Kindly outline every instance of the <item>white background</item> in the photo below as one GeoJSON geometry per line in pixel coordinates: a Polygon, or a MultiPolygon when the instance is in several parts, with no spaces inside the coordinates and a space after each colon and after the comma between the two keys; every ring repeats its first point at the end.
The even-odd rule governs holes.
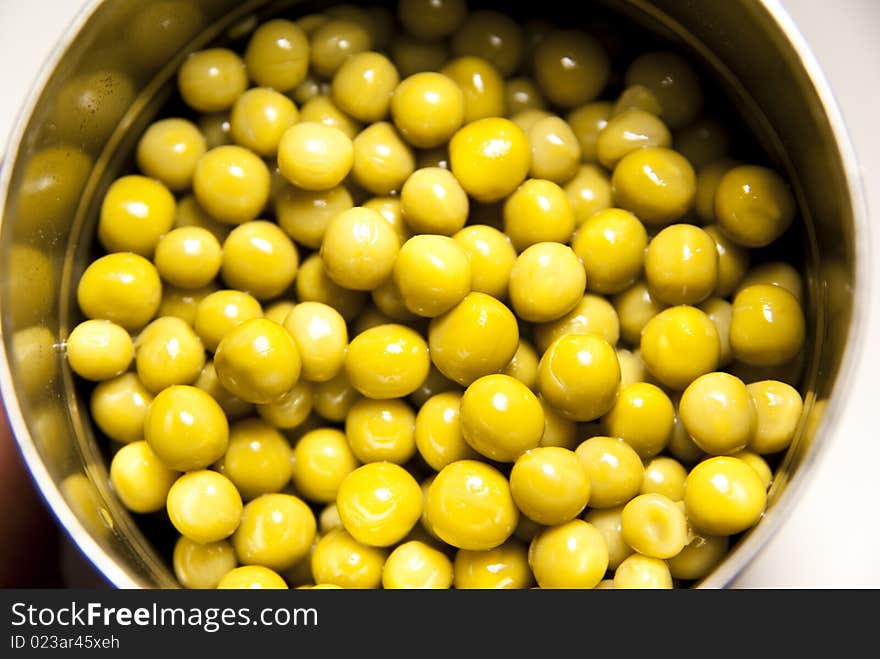
{"type": "MultiPolygon", "coordinates": [[[[877,422],[879,397],[875,379],[880,371],[880,353],[871,339],[880,338],[880,284],[876,259],[880,258],[880,228],[874,223],[871,235],[860,239],[872,241],[871,257],[875,259],[872,308],[868,330],[868,349],[855,374],[856,383],[844,415],[792,514],[767,546],[735,583],[744,587],[880,587],[880,439],[877,422]]],[[[835,92],[860,162],[869,210],[880,209],[880,99],[880,3],[873,0],[783,0],[783,4],[810,45],[835,92]]],[[[18,110],[38,69],[83,2],[79,0],[0,0],[0,82],[0,154],[4,148],[18,110]]]]}

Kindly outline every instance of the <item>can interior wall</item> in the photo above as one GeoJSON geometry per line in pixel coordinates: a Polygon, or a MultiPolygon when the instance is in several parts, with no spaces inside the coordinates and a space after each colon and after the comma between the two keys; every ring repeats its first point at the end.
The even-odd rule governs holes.
{"type": "MultiPolygon", "coordinates": [[[[304,14],[331,3],[258,0],[242,3],[231,0],[106,0],[89,4],[47,65],[14,132],[0,182],[0,387],[21,450],[50,507],[78,546],[111,584],[121,587],[173,587],[177,585],[167,563],[110,490],[106,460],[89,420],[88,405],[63,360],[63,341],[77,320],[75,284],[93,252],[98,202],[112,179],[130,165],[136,138],[169,97],[178,65],[185,55],[210,43],[241,40],[263,19],[278,13],[304,14]]],[[[778,526],[811,464],[827,440],[847,384],[843,374],[859,340],[861,263],[857,240],[864,226],[850,148],[823,80],[793,27],[773,0],[705,0],[699,3],[674,0],[600,0],[596,13],[583,8],[585,26],[605,12],[622,15],[695,56],[719,81],[775,164],[792,182],[799,203],[805,253],[794,256],[806,268],[808,335],[802,384],[806,404],[797,437],[785,457],[771,489],[767,514],[700,586],[713,587],[727,585],[778,526]]],[[[542,16],[572,25],[569,2],[542,2],[542,16]]],[[[489,6],[502,4],[470,1],[469,7],[489,6]]]]}

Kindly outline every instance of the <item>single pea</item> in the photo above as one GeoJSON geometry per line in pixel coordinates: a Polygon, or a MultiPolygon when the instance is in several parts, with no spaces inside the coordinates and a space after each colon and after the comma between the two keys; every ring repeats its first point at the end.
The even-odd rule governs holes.
{"type": "Polygon", "coordinates": [[[590,475],[591,489],[589,504],[591,508],[609,508],[626,503],[640,492],[644,474],[644,466],[637,453],[623,439],[597,436],[586,440],[579,445],[575,452],[582,461],[590,475]]]}
{"type": "Polygon", "coordinates": [[[663,229],[650,242],[645,259],[645,276],[653,297],[666,304],[696,304],[708,298],[716,287],[718,280],[718,263],[719,259],[715,242],[708,233],[693,225],[685,224],[674,224],[663,229]]]}
{"type": "Polygon", "coordinates": [[[503,374],[513,377],[523,383],[530,389],[535,390],[537,385],[538,368],[539,356],[533,346],[527,341],[521,338],[518,343],[516,351],[508,364],[502,371],[503,374]]]}
{"type": "Polygon", "coordinates": [[[144,438],[163,464],[178,471],[191,471],[208,467],[225,454],[228,445],[229,433],[228,422],[221,407],[209,394],[195,387],[183,385],[174,385],[165,389],[158,394],[150,405],[144,421],[144,438]]]}
{"type": "Polygon", "coordinates": [[[622,388],[614,405],[602,419],[603,429],[608,435],[625,440],[639,455],[642,459],[649,459],[660,453],[667,446],[674,427],[674,410],[672,402],[663,390],[653,384],[639,382],[622,388]]]}
{"type": "Polygon", "coordinates": [[[125,444],[144,439],[144,423],[149,407],[153,400],[153,396],[140,381],[136,374],[130,372],[102,382],[93,390],[90,400],[90,415],[100,430],[112,440],[125,444]]]}
{"type": "Polygon", "coordinates": [[[339,285],[353,290],[373,290],[390,276],[400,248],[400,243],[392,226],[376,211],[361,207],[355,207],[337,215],[328,226],[321,247],[321,258],[330,278],[339,285]]]}
{"type": "Polygon", "coordinates": [[[155,394],[172,385],[187,385],[192,383],[199,377],[206,360],[204,346],[194,330],[183,320],[173,317],[161,317],[151,322],[139,335],[134,343],[135,363],[138,376],[145,386],[155,394]]]}
{"type": "Polygon", "coordinates": [[[162,288],[158,273],[154,265],[144,258],[133,253],[121,252],[106,255],[92,262],[81,276],[77,289],[77,301],[80,309],[87,318],[109,320],[119,325],[130,332],[139,330],[153,318],[157,311],[161,300],[162,288]]]}
{"type": "Polygon", "coordinates": [[[304,434],[297,443],[294,450],[295,468],[293,472],[293,482],[297,490],[310,501],[322,503],[335,502],[340,485],[347,475],[356,469],[359,465],[358,461],[351,449],[344,433],[336,428],[316,428],[304,434]]]}
{"type": "Polygon", "coordinates": [[[671,134],[663,121],[653,114],[639,109],[629,109],[612,117],[599,134],[596,143],[597,160],[607,169],[613,170],[623,157],[633,151],[648,147],[670,147],[672,142],[671,134]]]}
{"type": "Polygon", "coordinates": [[[743,165],[729,170],[720,180],[715,196],[715,216],[720,229],[733,241],[747,247],[763,247],[777,240],[791,225],[796,211],[795,201],[787,183],[773,170],[761,166],[743,165]]]}
{"type": "Polygon", "coordinates": [[[539,366],[538,387],[543,398],[567,418],[577,421],[590,421],[598,418],[610,410],[615,403],[620,382],[620,368],[615,351],[604,339],[592,334],[571,334],[561,336],[552,343],[542,357],[539,366]]]}
{"type": "Polygon", "coordinates": [[[654,116],[659,117],[662,112],[662,108],[657,97],[648,87],[638,84],[634,84],[626,87],[618,97],[614,104],[611,117],[614,117],[632,110],[638,110],[646,112],[654,116]]]}
{"type": "Polygon", "coordinates": [[[725,372],[716,372],[704,375],[693,381],[682,394],[679,410],[680,417],[685,429],[699,447],[707,453],[716,455],[732,453],[744,449],[755,432],[756,418],[754,406],[745,384],[738,378],[725,372]]]}
{"type": "Polygon", "coordinates": [[[470,13],[451,39],[452,52],[456,57],[473,56],[482,58],[493,64],[504,77],[509,76],[517,70],[524,55],[524,36],[522,27],[510,17],[498,11],[486,10],[480,10],[470,13]]]}
{"type": "Polygon", "coordinates": [[[694,307],[683,305],[666,309],[653,317],[642,329],[640,347],[643,360],[649,373],[670,389],[682,390],[697,378],[716,369],[720,359],[720,340],[716,326],[704,312],[694,307]],[[682,355],[687,355],[687,360],[682,359],[682,355]]]}
{"type": "Polygon", "coordinates": [[[580,143],[570,126],[558,116],[551,116],[537,120],[528,130],[528,136],[531,152],[530,176],[537,178],[546,179],[562,185],[571,180],[578,171],[581,160],[580,143]]]}
{"type": "Polygon", "coordinates": [[[616,351],[621,371],[621,387],[623,388],[635,383],[642,382],[646,379],[646,372],[638,349],[632,351],[622,348],[617,348],[616,351]]]}
{"type": "Polygon", "coordinates": [[[473,56],[462,56],[449,61],[439,72],[453,81],[460,89],[463,95],[464,103],[463,124],[468,124],[481,119],[506,116],[504,80],[496,67],[485,59],[473,56]]]}
{"type": "MultiPolygon", "coordinates": [[[[91,171],[93,166],[93,159],[81,149],[70,145],[60,145],[42,148],[29,155],[24,164],[22,176],[16,191],[16,221],[22,236],[34,235],[41,230],[66,235],[91,171]]],[[[154,174],[146,174],[155,178],[154,174]]]]}
{"type": "Polygon", "coordinates": [[[287,585],[283,578],[275,571],[263,566],[255,565],[236,567],[223,576],[217,585],[217,589],[288,589],[287,585]]]}
{"type": "Polygon", "coordinates": [[[282,136],[286,130],[297,122],[299,115],[297,107],[288,97],[272,89],[264,87],[256,87],[248,90],[236,99],[230,114],[230,132],[235,143],[247,148],[261,156],[267,157],[276,156],[282,136]]]}
{"type": "MultiPolygon", "coordinates": [[[[387,322],[412,323],[420,317],[408,309],[396,279],[392,275],[370,293],[373,305],[387,318],[387,322]]],[[[384,324],[380,322],[375,324],[384,324]]]]}
{"type": "Polygon", "coordinates": [[[617,205],[632,212],[644,223],[654,226],[664,226],[676,221],[691,209],[694,202],[696,190],[696,177],[692,167],[685,158],[673,150],[662,147],[647,147],[630,152],[622,158],[615,167],[612,177],[612,184],[614,199],[617,205]]]}
{"type": "Polygon", "coordinates": [[[699,308],[706,313],[715,325],[719,336],[720,344],[720,348],[719,367],[725,367],[730,364],[732,357],[732,351],[730,345],[730,326],[732,318],[732,307],[731,303],[718,297],[711,297],[699,305],[699,308]]]}
{"type": "Polygon", "coordinates": [[[313,382],[325,382],[333,378],[342,369],[348,344],[348,333],[344,318],[333,307],[317,302],[300,302],[287,316],[283,324],[294,338],[302,358],[302,377],[313,382]]]}
{"type": "Polygon", "coordinates": [[[403,185],[400,196],[403,218],[409,231],[413,233],[439,234],[450,236],[463,228],[468,218],[469,204],[466,193],[452,173],[445,169],[433,167],[415,170],[403,185]]]}
{"type": "Polygon", "coordinates": [[[624,76],[628,85],[642,85],[648,88],[657,98],[662,109],[661,116],[671,128],[678,128],[688,125],[699,116],[703,108],[703,95],[698,75],[688,60],[675,53],[664,51],[653,51],[642,54],[631,63],[624,76]]]}
{"type": "Polygon", "coordinates": [[[544,430],[543,407],[533,392],[521,382],[507,375],[496,374],[480,377],[468,387],[461,398],[461,428],[465,440],[474,450],[491,459],[501,462],[512,462],[525,452],[538,446],[544,430]]]}
{"type": "Polygon", "coordinates": [[[624,506],[621,516],[621,527],[623,540],[642,556],[664,559],[677,555],[687,543],[687,521],[684,513],[673,500],[662,494],[650,493],[637,496],[624,506]]]}
{"type": "Polygon", "coordinates": [[[254,297],[247,293],[235,290],[221,290],[209,294],[198,303],[193,326],[206,349],[215,352],[219,344],[229,331],[248,320],[263,317],[262,307],[254,297]]]}
{"type": "Polygon", "coordinates": [[[353,387],[345,369],[329,381],[316,384],[314,388],[314,410],[316,414],[327,421],[338,423],[343,421],[354,403],[361,398],[360,392],[353,387]]]}
{"type": "Polygon", "coordinates": [[[409,395],[408,399],[415,407],[420,408],[430,398],[440,393],[453,391],[458,392],[459,388],[457,384],[445,376],[432,364],[429,370],[428,375],[416,391],[409,395]]]}
{"type": "Polygon", "coordinates": [[[193,589],[211,589],[216,588],[224,576],[236,567],[237,562],[233,548],[228,541],[220,541],[212,543],[200,544],[181,536],[174,545],[172,563],[175,576],[183,587],[193,589]]]}
{"type": "Polygon", "coordinates": [[[289,313],[295,308],[296,303],[290,300],[286,300],[282,299],[272,303],[267,306],[264,312],[264,317],[279,324],[283,324],[289,313]]]}
{"type": "Polygon", "coordinates": [[[628,557],[619,565],[614,574],[613,589],[672,589],[673,585],[671,574],[666,562],[661,559],[641,555],[636,553],[628,557]]]}
{"type": "Polygon", "coordinates": [[[381,583],[382,573],[388,550],[363,544],[357,541],[344,529],[333,529],[319,540],[312,555],[311,570],[316,583],[331,584],[345,588],[378,588],[381,583]]]}
{"type": "Polygon", "coordinates": [[[737,288],[749,269],[749,263],[750,259],[748,250],[728,239],[721,231],[717,225],[706,226],[704,230],[714,240],[718,257],[718,271],[717,282],[713,294],[722,298],[730,296],[737,288]]]}
{"type": "Polygon", "coordinates": [[[384,119],[389,113],[392,95],[400,80],[399,74],[393,63],[384,55],[377,52],[367,51],[352,55],[340,65],[333,76],[332,89],[332,97],[337,106],[344,112],[360,121],[367,122],[375,122],[384,119]]]}
{"type": "Polygon", "coordinates": [[[571,243],[573,251],[582,261],[586,273],[588,288],[599,293],[607,294],[618,293],[632,285],[640,275],[645,262],[646,248],[648,243],[646,230],[640,221],[632,214],[622,209],[610,208],[595,213],[581,224],[575,233],[571,243]]]}
{"type": "Polygon", "coordinates": [[[510,113],[510,117],[511,121],[523,130],[526,135],[537,122],[544,119],[555,116],[552,113],[544,109],[532,108],[525,109],[515,113],[510,113]]]}
{"type": "Polygon", "coordinates": [[[457,392],[443,392],[430,397],[419,409],[415,420],[414,437],[419,454],[432,469],[439,471],[448,464],[460,460],[478,458],[477,454],[465,441],[461,427],[460,406],[462,395],[457,392]]]}
{"type": "Polygon", "coordinates": [[[516,250],[520,252],[532,245],[542,242],[552,242],[567,243],[571,237],[575,227],[574,215],[567,197],[560,186],[549,180],[534,178],[525,181],[507,199],[504,204],[504,231],[510,238],[516,250]]]}
{"type": "Polygon", "coordinates": [[[174,228],[195,227],[202,228],[209,231],[221,244],[231,230],[232,226],[220,222],[210,216],[198,203],[193,194],[187,194],[179,199],[176,205],[175,211],[174,228]]]}
{"type": "Polygon", "coordinates": [[[268,167],[257,155],[245,148],[235,145],[218,146],[206,152],[197,163],[193,179],[193,189],[197,203],[215,219],[226,224],[238,224],[255,219],[263,209],[269,199],[270,185],[270,173],[268,167]]]}
{"type": "Polygon", "coordinates": [[[576,225],[580,226],[596,212],[612,207],[613,201],[611,180],[605,171],[599,166],[592,164],[581,165],[575,176],[563,186],[575,216],[576,225]]]}
{"type": "Polygon", "coordinates": [[[605,101],[594,101],[574,109],[566,116],[566,120],[575,134],[581,146],[581,158],[584,163],[591,163],[598,162],[597,144],[599,135],[608,123],[612,113],[612,103],[605,101]]]}
{"type": "Polygon", "coordinates": [[[384,462],[376,462],[359,467],[350,473],[341,483],[337,496],[337,507],[345,529],[358,541],[371,546],[386,547],[395,544],[405,537],[421,517],[423,505],[421,491],[417,482],[406,470],[395,464],[384,462]]]}
{"type": "Polygon", "coordinates": [[[300,83],[292,90],[286,93],[298,106],[302,106],[312,99],[320,95],[327,95],[330,91],[328,83],[319,79],[315,74],[307,74],[301,83],[300,83]]]}
{"type": "Polygon", "coordinates": [[[511,272],[509,290],[512,306],[520,318],[533,322],[548,322],[561,317],[571,311],[583,297],[586,281],[585,271],[578,257],[568,245],[552,242],[542,242],[530,246],[520,254],[511,272]]]}
{"type": "Polygon", "coordinates": [[[215,113],[203,114],[199,117],[197,124],[205,139],[207,148],[212,149],[216,147],[230,144],[232,141],[230,134],[229,114],[225,111],[215,113]]]}
{"type": "Polygon", "coordinates": [[[701,579],[709,574],[721,561],[727,555],[729,547],[729,538],[725,536],[695,535],[689,542],[682,551],[675,556],[666,560],[671,574],[675,579],[690,580],[701,579]]]}
{"type": "Polygon", "coordinates": [[[530,450],[517,458],[510,475],[511,493],[517,506],[522,513],[540,524],[552,526],[570,521],[580,514],[588,502],[590,493],[590,476],[585,466],[577,455],[569,449],[557,447],[539,447],[530,450]]]}
{"type": "Polygon", "coordinates": [[[615,296],[612,300],[619,319],[621,338],[629,344],[639,346],[642,330],[654,316],[658,315],[666,306],[652,297],[647,285],[644,281],[639,281],[615,296]]]}
{"type": "Polygon", "coordinates": [[[216,350],[214,362],[218,378],[223,387],[243,400],[259,404],[274,402],[290,391],[299,380],[302,362],[295,340],[283,326],[263,318],[254,318],[234,327],[222,339],[216,350]]]}
{"type": "Polygon", "coordinates": [[[285,570],[307,555],[315,538],[317,523],[312,511],[305,502],[293,495],[273,493],[262,495],[245,505],[241,514],[241,522],[232,537],[232,543],[240,562],[246,565],[259,565],[276,570],[285,570]]]}
{"type": "Polygon", "coordinates": [[[109,380],[125,372],[131,363],[134,353],[131,337],[125,329],[110,321],[100,320],[87,320],[77,325],[70,334],[66,343],[66,356],[71,369],[79,376],[92,381],[102,381],[109,380]]]}
{"type": "Polygon", "coordinates": [[[244,59],[249,77],[258,85],[275,89],[281,92],[287,92],[295,88],[306,78],[309,60],[309,43],[305,31],[295,23],[284,19],[274,19],[261,24],[252,35],[245,50],[244,59]]]}
{"type": "Polygon", "coordinates": [[[514,191],[525,179],[530,167],[531,157],[528,140],[524,132],[511,121],[496,116],[468,123],[456,132],[449,144],[451,170],[467,193],[478,201],[485,203],[499,201],[514,191]]]}
{"type": "Polygon", "coordinates": [[[524,77],[508,78],[505,84],[505,95],[507,112],[511,117],[524,110],[534,109],[541,110],[546,109],[546,102],[535,84],[530,78],[524,77]]]}
{"type": "MultiPolygon", "coordinates": [[[[334,128],[340,131],[351,140],[359,133],[362,128],[361,124],[341,111],[335,104],[329,96],[329,89],[326,94],[322,89],[322,93],[315,96],[302,105],[300,112],[300,122],[307,122],[316,123],[329,128],[334,128]]],[[[335,158],[339,158],[340,154],[331,154],[335,158]]],[[[342,142],[336,137],[335,142],[342,142]]]]}
{"type": "Polygon", "coordinates": [[[763,514],[766,502],[765,487],[759,476],[752,467],[743,461],[732,457],[712,457],[700,463],[693,468],[686,479],[684,500],[688,519],[699,531],[713,535],[734,535],[754,526],[763,514]]]}
{"type": "Polygon", "coordinates": [[[467,13],[467,7],[464,0],[402,0],[398,3],[397,16],[406,31],[413,36],[425,40],[431,41],[448,37],[458,29],[465,20],[467,13]]]}
{"type": "Polygon", "coordinates": [[[693,440],[684,428],[677,411],[673,433],[667,447],[667,452],[673,457],[685,465],[692,465],[706,458],[706,454],[693,440]]]}
{"type": "Polygon", "coordinates": [[[282,175],[292,184],[302,189],[316,191],[332,189],[341,183],[352,169],[354,160],[354,149],[351,139],[338,128],[311,121],[304,120],[287,129],[281,137],[278,148],[278,164],[282,175]]]}
{"type": "Polygon", "coordinates": [[[200,112],[218,112],[230,108],[238,97],[248,88],[248,78],[245,63],[237,53],[225,48],[211,48],[190,54],[179,69],[177,77],[178,88],[185,103],[190,107],[200,112]]]}
{"type": "Polygon", "coordinates": [[[237,422],[230,427],[228,448],[218,464],[218,469],[233,482],[244,500],[251,500],[268,493],[281,492],[290,481],[292,473],[292,451],[285,437],[277,430],[261,419],[249,418],[237,422]]]}
{"type": "Polygon", "coordinates": [[[613,306],[603,297],[587,293],[581,300],[569,313],[556,320],[534,326],[534,336],[535,344],[539,351],[545,352],[555,340],[569,334],[594,334],[605,340],[610,346],[615,346],[619,338],[619,322],[617,314],[613,306]]]}
{"type": "Polygon", "coordinates": [[[499,299],[505,299],[511,271],[516,261],[516,252],[508,235],[491,226],[476,224],[471,224],[458,231],[453,237],[466,252],[470,261],[472,278],[471,287],[473,291],[484,293],[499,299]]]}
{"type": "Polygon", "coordinates": [[[219,273],[223,257],[222,248],[216,237],[208,230],[198,227],[183,227],[172,230],[161,237],[156,248],[154,260],[157,269],[163,280],[177,287],[187,289],[197,289],[209,285],[219,273]]]}
{"type": "Polygon", "coordinates": [[[633,549],[624,541],[622,533],[622,515],[623,505],[610,508],[592,508],[582,519],[592,525],[601,533],[605,540],[608,552],[608,569],[614,571],[629,556],[633,553],[633,549]]]}
{"type": "Polygon", "coordinates": [[[743,289],[756,284],[774,285],[785,289],[795,297],[799,304],[804,305],[803,283],[801,274],[791,264],[780,261],[771,261],[755,266],[746,273],[736,290],[737,293],[743,289]]]}
{"type": "Polygon", "coordinates": [[[582,31],[566,29],[556,29],[549,33],[536,47],[533,54],[533,63],[535,79],[547,99],[553,104],[566,108],[574,108],[593,100],[602,92],[610,76],[610,64],[608,54],[596,39],[582,31]]]}
{"type": "Polygon", "coordinates": [[[754,406],[756,415],[756,424],[755,431],[749,443],[749,448],[762,455],[777,453],[786,449],[792,442],[802,414],[803,402],[800,394],[795,388],[782,382],[770,380],[765,380],[746,385],[754,406]]]}
{"type": "Polygon", "coordinates": [[[431,320],[428,335],[431,361],[444,376],[462,385],[468,385],[480,377],[501,371],[511,360],[517,349],[519,338],[519,330],[515,316],[504,304],[484,293],[470,292],[461,302],[448,312],[431,320]]]}
{"type": "Polygon", "coordinates": [[[741,289],[734,297],[730,330],[730,345],[736,359],[755,366],[778,366],[791,360],[803,349],[806,333],[804,313],[796,298],[784,288],[772,285],[758,284],[741,289]]]}
{"type": "Polygon", "coordinates": [[[423,234],[412,237],[401,247],[393,266],[393,278],[407,309],[421,316],[436,317],[456,306],[471,291],[471,267],[467,254],[458,242],[447,236],[423,234]]]}
{"type": "Polygon", "coordinates": [[[558,447],[574,451],[579,442],[579,431],[577,422],[567,418],[544,400],[540,398],[544,413],[544,429],[539,446],[544,447],[558,447]]]}
{"type": "Polygon", "coordinates": [[[445,589],[451,587],[453,580],[453,569],[452,562],[445,554],[422,542],[410,541],[402,544],[395,548],[388,557],[383,568],[382,586],[386,589],[445,589]]]}
{"type": "Polygon", "coordinates": [[[180,473],[165,466],[145,441],[137,441],[125,445],[114,455],[110,465],[109,476],[114,491],[128,510],[137,513],[150,513],[159,511],[164,507],[169,490],[180,473]]]}
{"type": "Polygon", "coordinates": [[[345,288],[336,283],[329,275],[323,260],[319,254],[312,254],[302,263],[295,282],[297,298],[301,301],[310,301],[321,302],[334,308],[349,322],[359,315],[368,298],[364,292],[345,288]]]}
{"type": "Polygon", "coordinates": [[[683,465],[675,459],[667,456],[658,456],[653,458],[645,465],[644,478],[640,494],[661,494],[674,501],[682,501],[684,493],[684,483],[687,476],[687,471],[683,465]]]}
{"type": "Polygon", "coordinates": [[[449,60],[449,47],[445,40],[431,41],[426,41],[418,39],[407,33],[403,33],[396,36],[390,48],[392,60],[403,78],[420,73],[429,72],[433,73],[440,70],[449,60]]]}
{"type": "Polygon", "coordinates": [[[364,398],[358,401],[351,407],[345,420],[345,433],[352,451],[359,461],[365,463],[385,461],[401,465],[407,463],[416,452],[415,429],[415,414],[410,406],[402,399],[374,400],[364,398]]]}
{"type": "Polygon", "coordinates": [[[136,156],[138,167],[146,176],[156,179],[175,192],[187,190],[191,185],[196,165],[199,159],[207,150],[206,140],[199,128],[189,120],[178,118],[169,118],[154,122],[145,131],[138,142],[136,156]]]}
{"type": "Polygon", "coordinates": [[[241,518],[243,506],[240,496],[233,483],[226,477],[213,471],[199,470],[186,473],[176,480],[170,489],[167,499],[167,512],[174,527],[185,537],[195,542],[202,543],[218,542],[232,535],[238,527],[241,518]]]}
{"type": "Polygon", "coordinates": [[[408,395],[417,389],[427,376],[430,365],[428,346],[422,337],[412,329],[401,325],[393,324],[379,326],[366,331],[355,337],[350,344],[345,358],[345,370],[353,387],[366,397],[377,399],[399,398],[408,395]]]}
{"type": "Polygon", "coordinates": [[[746,449],[730,454],[730,457],[734,457],[741,460],[753,468],[760,478],[765,488],[769,489],[773,481],[773,471],[765,459],[753,451],[746,449]]]}
{"type": "Polygon", "coordinates": [[[497,469],[483,462],[472,460],[459,460],[448,465],[439,472],[428,489],[425,504],[425,511],[431,528],[440,539],[456,548],[476,551],[492,549],[501,545],[511,536],[518,522],[519,514],[511,495],[508,481],[497,469]]]}
{"type": "Polygon", "coordinates": [[[676,149],[689,160],[696,169],[700,169],[725,157],[730,149],[731,137],[726,123],[713,116],[704,115],[704,116],[676,132],[674,138],[676,149]]]}
{"type": "Polygon", "coordinates": [[[352,56],[370,49],[372,45],[369,33],[363,26],[346,19],[332,19],[321,24],[310,36],[310,64],[313,71],[320,76],[326,78],[331,78],[343,63],[352,56]]]}
{"type": "Polygon", "coordinates": [[[456,552],[453,566],[454,570],[454,588],[459,589],[524,589],[533,585],[534,579],[528,561],[528,548],[521,542],[513,538],[492,549],[480,551],[460,549],[456,552]]]}
{"type": "Polygon", "coordinates": [[[529,563],[538,584],[542,588],[593,588],[600,582],[608,567],[608,550],[603,536],[593,525],[578,519],[542,531],[532,542],[529,551],[529,563]]]}
{"type": "Polygon", "coordinates": [[[400,135],[391,123],[383,121],[372,124],[360,132],[353,140],[354,155],[352,174],[355,181],[365,189],[375,195],[386,195],[400,191],[405,182],[415,169],[415,159],[411,147],[403,141],[400,135]]]}

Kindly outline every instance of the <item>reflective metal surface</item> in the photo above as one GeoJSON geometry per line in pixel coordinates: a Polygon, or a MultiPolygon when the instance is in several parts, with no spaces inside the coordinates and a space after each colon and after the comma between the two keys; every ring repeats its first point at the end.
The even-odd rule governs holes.
{"type": "MultiPolygon", "coordinates": [[[[74,392],[72,376],[62,360],[61,347],[76,316],[75,284],[91,253],[97,203],[110,181],[127,165],[136,137],[167,97],[169,81],[185,53],[217,40],[238,40],[256,25],[256,13],[304,12],[316,3],[218,0],[95,0],[80,15],[44,69],[12,135],[0,181],[0,389],[21,450],[48,503],[76,543],[112,584],[122,587],[170,587],[177,584],[163,560],[109,490],[106,461],[93,435],[83,397],[74,392]]],[[[851,149],[827,86],[799,34],[773,0],[601,0],[606,5],[698,54],[720,79],[776,163],[794,183],[802,211],[806,253],[793,256],[806,264],[810,334],[803,379],[807,396],[799,436],[786,457],[774,486],[766,516],[702,586],[725,586],[769,538],[793,502],[813,462],[830,441],[847,394],[848,374],[863,348],[868,269],[878,267],[861,248],[866,219],[851,149]]],[[[542,9],[548,17],[562,16],[568,3],[546,2],[542,9]]]]}

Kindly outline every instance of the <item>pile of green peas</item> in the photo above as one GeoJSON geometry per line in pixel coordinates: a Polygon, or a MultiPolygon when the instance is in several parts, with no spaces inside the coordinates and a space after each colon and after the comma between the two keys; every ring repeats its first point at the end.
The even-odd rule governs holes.
{"type": "Polygon", "coordinates": [[[796,385],[806,333],[801,275],[793,265],[776,260],[751,267],[750,251],[779,241],[797,212],[789,186],[773,169],[732,159],[726,126],[705,113],[703,82],[686,58],[668,51],[648,51],[629,61],[613,61],[601,39],[537,20],[524,24],[493,10],[468,11],[464,0],[401,0],[396,10],[340,5],[318,14],[269,20],[255,28],[241,53],[218,46],[190,54],[177,73],[177,90],[190,114],[157,120],[139,137],[136,172],[113,181],[100,208],[97,238],[105,253],[84,269],[76,295],[84,319],[65,342],[68,365],[81,379],[96,383],[90,394],[91,419],[111,443],[111,484],[123,505],[137,515],[165,515],[178,536],[171,561],[178,581],[188,588],[669,588],[702,579],[723,559],[736,537],[760,521],[774,475],[770,464],[793,442],[804,405],[796,385]]]}

